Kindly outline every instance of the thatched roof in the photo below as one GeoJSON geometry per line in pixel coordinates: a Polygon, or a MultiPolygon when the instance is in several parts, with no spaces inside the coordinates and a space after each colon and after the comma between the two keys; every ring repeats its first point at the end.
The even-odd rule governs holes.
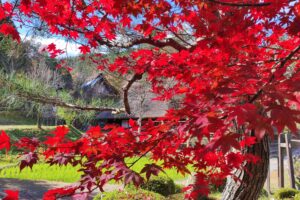
{"type": "MultiPolygon", "coordinates": [[[[157,118],[162,117],[165,115],[168,108],[168,103],[166,102],[158,101],[154,100],[153,101],[151,97],[147,97],[149,98],[145,99],[144,103],[141,107],[137,105],[140,103],[137,99],[129,98],[129,102],[132,112],[131,116],[125,113],[117,114],[113,114],[109,111],[105,111],[98,114],[96,118],[99,119],[125,119],[134,118],[136,119],[140,117],[140,116],[144,119],[153,118],[157,118]]],[[[153,98],[156,96],[152,96],[153,98]]]]}
{"type": "MultiPolygon", "coordinates": [[[[150,91],[150,87],[145,83],[138,82],[133,84],[129,91],[129,102],[132,112],[131,116],[125,113],[119,114],[113,114],[109,111],[102,112],[97,115],[96,119],[118,119],[137,118],[141,117],[144,118],[155,118],[164,116],[168,107],[168,103],[160,101],[152,100],[157,96],[150,91]]],[[[95,79],[93,79],[82,85],[81,90],[82,88],[82,97],[87,100],[97,97],[101,98],[110,97],[116,97],[122,106],[122,102],[123,102],[117,89],[112,86],[106,79],[103,74],[99,74],[95,79]]]]}
{"type": "Polygon", "coordinates": [[[133,85],[129,92],[129,103],[133,114],[136,118],[140,117],[145,118],[154,118],[161,117],[165,115],[167,110],[169,107],[169,103],[165,101],[163,101],[153,100],[158,96],[152,92],[150,86],[145,83],[140,83],[138,82],[133,85]]]}
{"type": "Polygon", "coordinates": [[[119,98],[120,96],[119,91],[109,83],[102,73],[100,73],[97,77],[85,83],[81,86],[81,91],[79,92],[81,97],[88,101],[89,100],[93,98],[119,98]]]}

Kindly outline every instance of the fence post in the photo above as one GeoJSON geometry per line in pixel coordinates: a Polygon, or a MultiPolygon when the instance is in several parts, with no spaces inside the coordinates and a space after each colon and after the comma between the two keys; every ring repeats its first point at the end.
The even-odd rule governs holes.
{"type": "Polygon", "coordinates": [[[279,188],[283,188],[284,186],[284,165],[282,152],[281,143],[281,135],[282,134],[278,133],[278,167],[279,165],[278,172],[278,179],[279,177],[278,186],[279,188]]]}
{"type": "Polygon", "coordinates": [[[288,161],[289,173],[290,183],[292,188],[295,188],[295,182],[294,169],[292,156],[291,145],[291,135],[292,134],[288,133],[286,134],[285,135],[286,146],[286,150],[288,161]]]}

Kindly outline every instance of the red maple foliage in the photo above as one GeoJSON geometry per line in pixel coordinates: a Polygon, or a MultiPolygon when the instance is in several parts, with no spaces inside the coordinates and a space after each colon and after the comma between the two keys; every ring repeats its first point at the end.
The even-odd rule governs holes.
{"type": "MultiPolygon", "coordinates": [[[[23,26],[34,25],[30,19],[40,20],[52,35],[80,41],[84,44],[78,48],[84,55],[101,46],[128,49],[135,46],[129,55],[119,57],[112,63],[104,58],[92,62],[98,62],[99,69],[106,69],[123,75],[128,74],[133,75],[135,81],[145,74],[152,87],[152,91],[157,94],[157,100],[169,100],[176,96],[181,96],[179,108],[169,109],[159,124],[149,121],[145,123],[140,132],[136,123],[130,122],[131,127],[127,129],[114,125],[92,128],[78,140],[73,141],[65,137],[68,131],[66,127],[58,127],[47,140],[38,144],[47,148],[44,154],[51,164],[80,166],[80,171],[84,173],[76,190],[52,190],[50,196],[80,193],[80,191],[91,191],[97,188],[103,191],[103,185],[112,179],[138,185],[142,183],[143,179],[139,172],[135,172],[131,168],[139,159],[132,163],[127,163],[125,158],[142,157],[149,154],[153,161],[162,160],[162,168],[175,167],[181,174],[190,173],[186,165],[193,165],[198,177],[196,184],[201,185],[187,197],[193,199],[198,192],[208,194],[208,183],[217,183],[231,173],[234,168],[242,168],[244,161],[258,162],[258,158],[242,153],[241,149],[258,141],[267,133],[273,137],[274,127],[280,132],[286,127],[295,133],[300,119],[300,65],[299,61],[300,49],[299,2],[282,0],[272,1],[253,0],[249,1],[185,0],[144,0],[140,1],[124,0],[97,1],[67,0],[21,0],[19,4],[4,3],[0,10],[0,32],[19,40],[18,31],[5,20],[8,16],[23,26]],[[195,144],[187,147],[182,146],[193,138],[197,139],[195,144]],[[173,85],[165,84],[166,80],[173,80],[173,85]],[[237,131],[241,126],[243,131],[237,131]]],[[[26,161],[23,165],[31,166],[37,161],[36,143],[27,139],[20,139],[27,151],[26,161]]],[[[159,167],[155,165],[147,165],[140,173],[146,173],[147,178],[158,173],[159,167]]],[[[47,49],[53,57],[63,52],[50,44],[47,49]]],[[[10,147],[4,137],[5,148],[10,147]]]]}
{"type": "Polygon", "coordinates": [[[11,146],[10,141],[10,139],[8,135],[3,131],[1,131],[0,138],[0,150],[5,149],[6,149],[7,152],[10,148],[10,144],[11,146]]]}
{"type": "Polygon", "coordinates": [[[3,191],[7,194],[6,195],[3,199],[4,200],[18,200],[19,198],[19,192],[18,191],[8,190],[3,191]]]}

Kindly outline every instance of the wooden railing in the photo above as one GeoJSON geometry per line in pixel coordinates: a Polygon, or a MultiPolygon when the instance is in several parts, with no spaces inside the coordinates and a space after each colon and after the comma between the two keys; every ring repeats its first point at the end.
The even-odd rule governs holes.
{"type": "MultiPolygon", "coordinates": [[[[285,172],[284,165],[284,156],[287,155],[288,169],[290,186],[293,188],[296,188],[295,183],[295,173],[293,160],[292,149],[292,143],[295,144],[300,144],[300,139],[292,138],[292,134],[290,133],[284,133],[286,134],[282,134],[276,135],[277,139],[277,141],[270,144],[270,158],[272,157],[276,157],[278,162],[278,169],[277,167],[278,173],[278,187],[282,189],[285,185],[284,180],[284,170],[285,172]],[[276,153],[275,145],[277,145],[277,151],[276,153]]],[[[267,190],[269,194],[271,193],[270,184],[270,170],[269,170],[266,184],[267,186],[267,190]]]]}

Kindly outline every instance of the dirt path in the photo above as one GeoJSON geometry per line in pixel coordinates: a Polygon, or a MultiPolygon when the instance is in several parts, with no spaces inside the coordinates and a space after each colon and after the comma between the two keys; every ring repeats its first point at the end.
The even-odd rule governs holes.
{"type": "MultiPolygon", "coordinates": [[[[67,186],[71,184],[69,183],[56,182],[44,181],[32,181],[28,180],[8,179],[0,179],[0,200],[3,196],[3,191],[7,189],[14,190],[19,190],[20,200],[41,200],[45,192],[50,189],[67,186]]],[[[105,191],[110,191],[120,189],[123,187],[120,185],[107,184],[104,188],[105,191]]],[[[91,194],[90,200],[91,198],[92,200],[92,196],[96,195],[98,192],[96,191],[91,194]]]]}

